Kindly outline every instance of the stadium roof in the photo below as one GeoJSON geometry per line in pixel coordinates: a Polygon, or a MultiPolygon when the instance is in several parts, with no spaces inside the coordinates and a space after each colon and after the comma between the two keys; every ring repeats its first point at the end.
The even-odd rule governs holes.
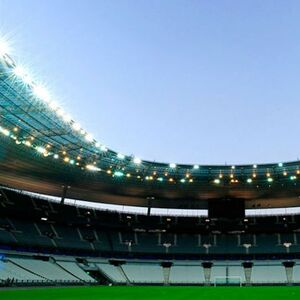
{"type": "Polygon", "coordinates": [[[115,152],[97,141],[65,112],[59,106],[58,102],[52,98],[47,89],[33,80],[22,67],[17,65],[8,53],[4,44],[0,42],[0,133],[1,137],[0,156],[0,183],[35,192],[40,192],[55,196],[61,195],[63,186],[70,186],[68,193],[71,198],[109,203],[147,206],[150,199],[155,207],[173,207],[206,208],[208,199],[228,197],[242,198],[247,200],[246,207],[270,207],[299,206],[300,187],[298,182],[300,178],[300,161],[271,164],[229,166],[225,165],[191,165],[153,162],[115,152]]]}

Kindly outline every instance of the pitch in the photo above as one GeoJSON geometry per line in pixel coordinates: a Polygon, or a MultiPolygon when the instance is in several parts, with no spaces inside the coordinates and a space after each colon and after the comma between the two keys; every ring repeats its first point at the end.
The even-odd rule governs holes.
{"type": "Polygon", "coordinates": [[[131,299],[140,300],[182,300],[186,299],[201,300],[228,299],[232,300],[236,299],[241,300],[266,300],[270,299],[274,300],[279,299],[299,299],[300,295],[300,287],[214,287],[149,287],[86,287],[64,288],[44,288],[8,290],[4,290],[0,291],[0,300],[41,300],[78,300],[76,299],[99,300],[133,300],[131,299]]]}

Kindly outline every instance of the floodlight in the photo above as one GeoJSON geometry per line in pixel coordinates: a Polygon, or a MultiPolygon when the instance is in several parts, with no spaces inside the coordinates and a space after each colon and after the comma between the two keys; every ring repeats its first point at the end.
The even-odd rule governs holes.
{"type": "Polygon", "coordinates": [[[125,155],[120,153],[119,154],[118,152],[117,157],[122,160],[125,158],[125,155]]]}
{"type": "Polygon", "coordinates": [[[133,162],[136,164],[140,164],[141,163],[141,159],[137,157],[134,157],[133,162]]]}
{"type": "Polygon", "coordinates": [[[122,177],[124,175],[123,172],[119,171],[117,171],[113,174],[118,177],[122,177]]]}
{"type": "Polygon", "coordinates": [[[69,114],[65,114],[62,116],[64,121],[66,122],[70,122],[72,120],[70,115],[69,114]]]}
{"type": "Polygon", "coordinates": [[[91,134],[87,133],[85,136],[86,141],[91,142],[93,141],[93,136],[91,134]]]}
{"type": "Polygon", "coordinates": [[[42,86],[38,85],[37,85],[33,87],[33,92],[35,95],[36,96],[42,100],[46,102],[49,102],[50,100],[50,96],[46,88],[42,86]]]}
{"type": "Polygon", "coordinates": [[[81,127],[79,123],[74,123],[73,122],[72,127],[75,131],[79,131],[81,127]]]}
{"type": "Polygon", "coordinates": [[[40,146],[39,146],[36,148],[37,152],[38,152],[42,154],[44,154],[46,151],[46,149],[40,146]]]}
{"type": "Polygon", "coordinates": [[[59,107],[59,105],[54,101],[50,101],[48,104],[50,109],[53,109],[51,110],[56,111],[59,107]]]}
{"type": "Polygon", "coordinates": [[[93,165],[86,165],[86,169],[90,170],[91,171],[100,171],[101,169],[93,165]]]}

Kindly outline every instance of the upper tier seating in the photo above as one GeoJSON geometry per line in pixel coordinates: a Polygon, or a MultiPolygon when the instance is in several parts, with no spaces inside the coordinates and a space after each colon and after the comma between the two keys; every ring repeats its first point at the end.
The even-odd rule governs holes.
{"type": "Polygon", "coordinates": [[[202,217],[176,217],[150,216],[95,210],[91,208],[81,208],[69,205],[63,205],[2,188],[0,200],[1,207],[0,214],[0,248],[22,247],[31,251],[56,253],[80,255],[99,255],[115,253],[123,256],[128,254],[140,257],[146,253],[151,255],[176,257],[181,256],[207,256],[215,257],[249,255],[253,258],[259,255],[265,255],[300,254],[300,235],[297,231],[300,227],[300,216],[287,216],[283,218],[279,216],[263,217],[249,217],[246,222],[239,220],[234,225],[220,222],[202,217]]]}

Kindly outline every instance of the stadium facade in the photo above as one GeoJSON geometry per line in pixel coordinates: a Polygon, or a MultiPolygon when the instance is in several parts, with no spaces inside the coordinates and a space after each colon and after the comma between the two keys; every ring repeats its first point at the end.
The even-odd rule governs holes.
{"type": "Polygon", "coordinates": [[[300,161],[264,164],[227,166],[215,165],[191,165],[153,162],[115,152],[98,142],[65,112],[58,105],[45,88],[32,80],[22,67],[18,66],[0,43],[0,182],[1,186],[0,203],[0,235],[1,257],[0,280],[3,285],[100,284],[194,284],[199,285],[230,284],[300,284],[300,215],[294,214],[267,216],[246,216],[244,210],[278,208],[299,207],[300,198],[300,161]],[[146,214],[107,211],[65,204],[65,198],[111,204],[146,207],[146,214]],[[189,217],[154,215],[150,212],[154,208],[199,209],[208,210],[208,215],[189,217]],[[42,195],[52,196],[60,200],[46,199],[42,195]]]}

